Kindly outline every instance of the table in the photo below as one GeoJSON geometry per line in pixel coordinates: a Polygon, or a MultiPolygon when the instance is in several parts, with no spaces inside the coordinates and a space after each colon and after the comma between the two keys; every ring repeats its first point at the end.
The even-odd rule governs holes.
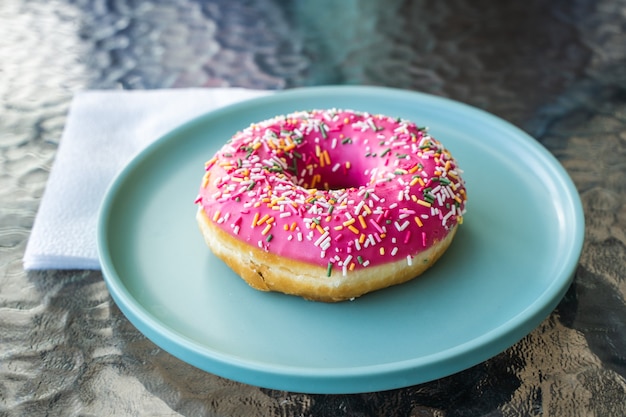
{"type": "Polygon", "coordinates": [[[449,2],[289,0],[225,1],[59,0],[53,1],[7,0],[0,2],[0,416],[78,415],[285,416],[451,416],[626,415],[626,182],[626,0],[497,2],[454,0],[449,2]],[[200,371],[159,349],[128,322],[113,303],[99,271],[24,271],[21,260],[56,151],[73,93],[89,89],[141,89],[228,86],[274,89],[331,84],[380,85],[430,93],[455,99],[494,113],[530,133],[559,159],[574,181],[582,199],[586,218],[586,239],[574,282],[554,312],[534,331],[506,351],[470,369],[439,380],[393,391],[347,395],[314,395],[269,390],[237,383],[200,371]]]}

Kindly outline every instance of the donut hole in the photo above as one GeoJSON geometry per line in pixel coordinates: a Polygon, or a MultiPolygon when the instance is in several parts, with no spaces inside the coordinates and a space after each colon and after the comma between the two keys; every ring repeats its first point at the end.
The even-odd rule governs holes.
{"type": "Polygon", "coordinates": [[[306,189],[338,190],[355,188],[355,189],[368,185],[371,181],[370,171],[376,166],[368,167],[357,161],[352,160],[346,166],[346,161],[339,161],[329,165],[311,164],[298,170],[292,178],[293,183],[306,189]]]}

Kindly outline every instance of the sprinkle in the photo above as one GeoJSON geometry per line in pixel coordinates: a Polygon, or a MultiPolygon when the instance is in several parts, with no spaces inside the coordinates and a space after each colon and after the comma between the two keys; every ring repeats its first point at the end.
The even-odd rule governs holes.
{"type": "Polygon", "coordinates": [[[220,211],[218,210],[217,210],[214,215],[213,218],[214,223],[215,221],[216,223],[220,216],[220,211]]]}
{"type": "Polygon", "coordinates": [[[255,227],[259,218],[259,212],[256,212],[253,218],[251,226],[253,228],[255,227]]]}
{"type": "Polygon", "coordinates": [[[399,248],[395,247],[392,249],[391,256],[395,256],[397,254],[398,250],[398,249],[399,248]]]}
{"type": "Polygon", "coordinates": [[[364,229],[367,228],[367,225],[363,217],[364,216],[359,215],[358,218],[362,228],[364,229]]]}
{"type": "Polygon", "coordinates": [[[270,234],[269,235],[268,234],[266,238],[266,242],[270,243],[273,238],[273,236],[274,235],[270,234]]]}
{"type": "Polygon", "coordinates": [[[384,247],[380,247],[379,252],[381,256],[385,254],[385,250],[384,247]]]}
{"type": "Polygon", "coordinates": [[[412,259],[411,255],[407,255],[406,260],[407,258],[407,263],[410,267],[412,264],[412,259]]]}
{"type": "Polygon", "coordinates": [[[417,204],[419,204],[425,207],[431,207],[431,203],[421,200],[418,199],[417,204]]]}
{"type": "Polygon", "coordinates": [[[271,224],[267,224],[265,228],[263,229],[262,234],[264,236],[268,234],[271,229],[272,225],[271,224]]]}
{"type": "Polygon", "coordinates": [[[358,229],[351,225],[347,227],[349,228],[348,229],[354,233],[354,234],[358,235],[360,233],[358,229]]]}
{"type": "Polygon", "coordinates": [[[333,264],[330,261],[327,266],[327,277],[330,277],[331,276],[333,264]]]}
{"type": "Polygon", "coordinates": [[[378,230],[379,233],[384,233],[384,231],[381,227],[374,219],[371,219],[369,220],[371,225],[378,230]]]}

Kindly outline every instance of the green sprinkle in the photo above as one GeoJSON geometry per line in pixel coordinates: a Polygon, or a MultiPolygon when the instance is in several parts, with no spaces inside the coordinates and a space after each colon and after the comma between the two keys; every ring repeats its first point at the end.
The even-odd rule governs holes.
{"type": "Polygon", "coordinates": [[[347,137],[343,139],[341,143],[344,144],[348,144],[352,143],[352,139],[349,137],[347,137]]]}
{"type": "Polygon", "coordinates": [[[363,264],[363,258],[359,255],[358,257],[357,255],[357,260],[359,264],[363,264]]]}
{"type": "Polygon", "coordinates": [[[387,155],[391,150],[391,148],[388,148],[384,151],[383,152],[380,156],[383,157],[387,155]]]}
{"type": "Polygon", "coordinates": [[[256,181],[252,181],[247,188],[248,191],[252,190],[255,186],[256,185],[256,181]]]}
{"type": "Polygon", "coordinates": [[[333,265],[330,261],[327,266],[327,276],[330,277],[332,272],[332,267],[333,265]]]}
{"type": "Polygon", "coordinates": [[[326,127],[323,123],[321,124],[320,125],[320,132],[323,138],[325,139],[327,138],[326,127]]]}
{"type": "Polygon", "coordinates": [[[320,224],[320,219],[318,218],[313,218],[312,221],[318,225],[320,224]]]}
{"type": "Polygon", "coordinates": [[[334,212],[334,207],[332,204],[329,208],[328,213],[329,215],[332,214],[333,210],[334,212]]]}
{"type": "Polygon", "coordinates": [[[269,234],[266,238],[265,240],[269,243],[273,239],[273,235],[271,234],[269,234]]]}

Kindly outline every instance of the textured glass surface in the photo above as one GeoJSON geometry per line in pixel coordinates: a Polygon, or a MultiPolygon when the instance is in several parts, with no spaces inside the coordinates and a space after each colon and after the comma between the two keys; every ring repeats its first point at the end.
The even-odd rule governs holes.
{"type": "Polygon", "coordinates": [[[575,0],[507,2],[454,0],[445,2],[409,1],[258,0],[254,1],[30,0],[1,0],[0,5],[0,416],[76,415],[287,416],[453,416],[626,415],[626,93],[626,0],[575,0]],[[24,272],[21,260],[59,142],[72,94],[87,89],[140,89],[225,86],[277,89],[323,84],[385,85],[446,96],[484,109],[509,121],[533,135],[559,159],[574,180],[583,201],[587,227],[584,249],[574,282],[560,305],[539,327],[507,351],[466,371],[437,381],[393,391],[355,395],[310,395],[268,390],[236,383],[195,369],[156,347],[129,323],[110,299],[100,272],[83,271],[24,272]]]}

